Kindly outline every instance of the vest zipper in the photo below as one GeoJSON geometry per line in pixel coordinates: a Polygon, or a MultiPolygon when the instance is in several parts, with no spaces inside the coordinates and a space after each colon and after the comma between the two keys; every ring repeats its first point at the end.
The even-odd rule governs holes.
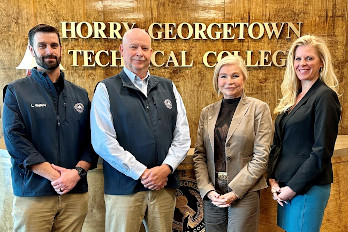
{"type": "Polygon", "coordinates": [[[149,104],[149,98],[151,97],[153,101],[153,103],[156,109],[157,109],[157,107],[155,103],[152,95],[150,95],[150,90],[148,88],[148,94],[146,97],[140,90],[136,90],[138,97],[143,105],[144,109],[149,120],[149,123],[151,127],[153,136],[155,143],[155,161],[154,159],[155,164],[153,165],[157,166],[158,164],[158,152],[156,130],[153,123],[153,117],[151,114],[149,104]],[[145,101],[142,96],[143,94],[145,97],[145,101]]]}
{"type": "Polygon", "coordinates": [[[59,110],[59,95],[58,93],[57,104],[56,112],[57,114],[57,161],[59,166],[61,165],[60,148],[60,132],[61,120],[59,110]]]}
{"type": "MultiPolygon", "coordinates": [[[[152,128],[155,139],[155,161],[156,165],[160,165],[159,166],[162,164],[158,164],[158,147],[157,142],[158,144],[157,137],[157,131],[152,119],[151,121],[152,128]]],[[[151,96],[154,107],[154,110],[156,110],[157,119],[155,120],[160,120],[159,114],[155,100],[152,94],[151,96]]],[[[153,118],[153,117],[150,112],[149,114],[152,116],[150,117],[153,118]]],[[[149,93],[148,96],[150,95],[149,93]]]]}

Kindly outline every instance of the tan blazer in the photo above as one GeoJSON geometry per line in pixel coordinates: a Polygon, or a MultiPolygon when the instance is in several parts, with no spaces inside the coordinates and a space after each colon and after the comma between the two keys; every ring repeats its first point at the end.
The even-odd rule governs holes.
{"type": "MultiPolygon", "coordinates": [[[[267,187],[265,179],[263,175],[267,167],[270,145],[272,137],[272,121],[270,111],[267,104],[257,99],[249,97],[243,96],[240,101],[237,107],[231,122],[226,140],[225,148],[226,154],[226,169],[228,177],[229,186],[240,199],[249,191],[255,191],[267,187]]],[[[201,113],[197,134],[197,140],[194,155],[193,154],[194,165],[197,182],[202,198],[210,191],[214,190],[215,178],[214,151],[214,129],[221,106],[221,100],[204,108],[201,113]]]]}

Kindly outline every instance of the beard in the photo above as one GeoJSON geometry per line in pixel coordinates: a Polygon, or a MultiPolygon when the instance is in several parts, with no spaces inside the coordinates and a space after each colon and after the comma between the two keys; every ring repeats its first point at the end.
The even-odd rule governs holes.
{"type": "Polygon", "coordinates": [[[61,57],[60,57],[53,55],[49,55],[37,56],[36,52],[35,54],[35,58],[37,65],[46,70],[54,70],[58,67],[61,62],[61,57]],[[50,60],[51,61],[45,61],[47,58],[54,59],[54,61],[50,60]]]}

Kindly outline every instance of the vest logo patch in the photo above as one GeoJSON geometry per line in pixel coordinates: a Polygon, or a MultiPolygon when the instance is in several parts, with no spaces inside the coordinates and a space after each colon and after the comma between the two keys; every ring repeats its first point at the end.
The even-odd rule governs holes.
{"type": "Polygon", "coordinates": [[[165,106],[169,109],[172,109],[172,102],[168,99],[167,99],[165,100],[164,101],[165,106]]]}
{"type": "Polygon", "coordinates": [[[33,108],[40,108],[48,106],[47,105],[43,103],[37,103],[29,105],[33,108]]]}
{"type": "Polygon", "coordinates": [[[84,105],[81,103],[77,103],[74,105],[74,109],[79,113],[83,113],[84,109],[84,105]]]}

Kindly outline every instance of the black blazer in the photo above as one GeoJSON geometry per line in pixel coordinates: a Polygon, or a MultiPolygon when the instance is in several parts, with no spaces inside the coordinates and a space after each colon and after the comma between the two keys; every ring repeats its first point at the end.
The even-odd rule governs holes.
{"type": "Polygon", "coordinates": [[[278,115],[275,122],[275,130],[272,148],[270,153],[268,171],[269,178],[273,178],[289,187],[298,194],[302,194],[309,190],[312,185],[333,183],[333,176],[331,158],[333,154],[335,142],[337,138],[341,109],[337,94],[322,81],[318,79],[306,94],[294,108],[290,113],[283,113],[278,115]]]}

